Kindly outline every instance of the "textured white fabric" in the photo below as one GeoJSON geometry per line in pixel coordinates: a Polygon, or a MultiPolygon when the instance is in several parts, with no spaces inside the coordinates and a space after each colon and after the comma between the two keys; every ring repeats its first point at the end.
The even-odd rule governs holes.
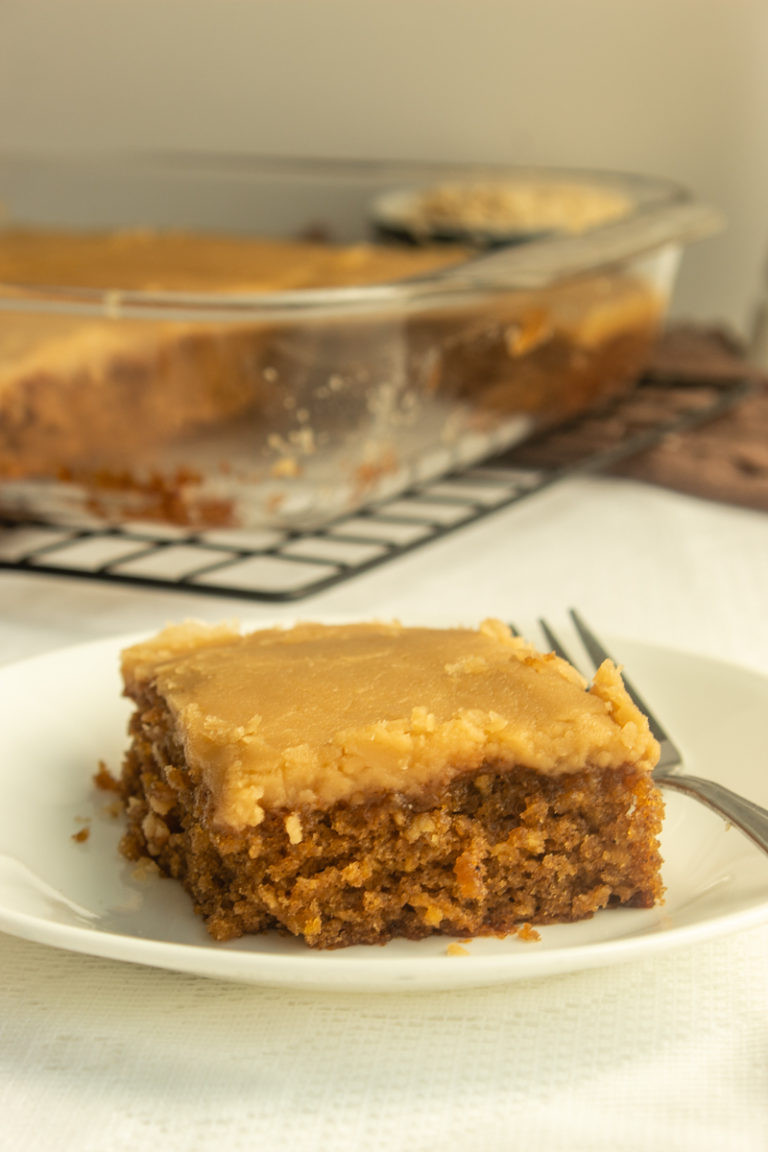
{"type": "MultiPolygon", "coordinates": [[[[763,1152],[768,1146],[768,926],[599,970],[478,990],[422,995],[307,994],[233,985],[72,954],[0,935],[0,1148],[119,1152],[150,1147],[166,1150],[330,1149],[344,1151],[537,1148],[549,1152],[729,1149],[763,1152]]],[[[602,631],[717,656],[768,672],[768,518],[624,482],[576,480],[312,600],[276,609],[223,600],[0,573],[0,660],[9,661],[84,639],[153,628],[182,617],[260,619],[321,614],[415,618],[426,613],[471,620],[491,613],[526,625],[541,613],[560,620],[568,604],[578,604],[602,631]]]]}

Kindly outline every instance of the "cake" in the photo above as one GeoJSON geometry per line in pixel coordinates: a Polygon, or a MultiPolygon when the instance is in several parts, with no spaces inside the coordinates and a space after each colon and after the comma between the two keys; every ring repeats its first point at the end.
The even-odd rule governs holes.
{"type": "Polygon", "coordinates": [[[195,430],[225,424],[265,405],[280,357],[261,320],[254,322],[242,309],[243,296],[358,286],[413,277],[460,260],[461,250],[406,250],[366,244],[339,246],[309,242],[170,232],[87,232],[10,230],[0,233],[0,306],[6,294],[22,305],[5,318],[0,307],[0,477],[60,475],[63,470],[86,475],[138,465],[149,447],[171,444],[195,430]],[[72,299],[96,309],[90,316],[35,303],[35,293],[60,292],[63,304],[72,299]],[[118,293],[125,304],[155,302],[156,313],[145,319],[118,310],[118,293]],[[215,300],[240,300],[241,317],[217,318],[215,300]],[[170,302],[188,307],[183,319],[166,316],[170,302]],[[210,305],[196,320],[194,296],[210,305]]]}
{"type": "Polygon", "coordinates": [[[488,439],[497,447],[502,419],[517,439],[532,426],[558,420],[620,390],[638,373],[658,327],[663,302],[645,280],[623,271],[603,271],[534,291],[481,290],[468,275],[444,293],[437,281],[451,266],[470,268],[472,251],[456,245],[339,244],[193,233],[24,231],[0,230],[0,502],[6,514],[28,515],[56,484],[72,497],[84,491],[86,509],[111,519],[153,518],[200,527],[221,524],[250,527],[287,518],[292,493],[302,509],[323,489],[322,507],[344,513],[373,495],[369,480],[424,467],[424,457],[488,439]],[[333,308],[317,296],[335,290],[333,308]]]}
{"type": "Polygon", "coordinates": [[[496,620],[475,628],[405,627],[398,623],[302,624],[242,633],[233,625],[179,624],[123,651],[124,692],[136,703],[119,786],[128,818],[121,852],[131,860],[150,859],[184,886],[215,941],[276,929],[321,949],[440,934],[463,937],[514,932],[518,925],[576,921],[613,905],[650,908],[662,895],[658,838],[664,805],[651,775],[659,749],[611,662],[603,663],[589,689],[578,672],[554,654],[540,653],[496,620]]]}

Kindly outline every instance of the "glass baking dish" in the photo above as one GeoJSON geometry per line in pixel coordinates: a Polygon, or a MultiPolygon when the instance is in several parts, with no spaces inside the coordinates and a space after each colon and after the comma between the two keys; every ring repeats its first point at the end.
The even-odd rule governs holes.
{"type": "Polygon", "coordinates": [[[0,516],[64,522],[149,520],[196,527],[311,528],[496,453],[631,386],[662,324],[683,247],[718,226],[713,212],[675,184],[634,175],[457,166],[192,157],[5,157],[0,168],[0,516]],[[448,229],[413,211],[414,196],[445,206],[447,188],[453,215],[448,229]],[[502,203],[501,219],[488,223],[489,204],[502,203]]]}

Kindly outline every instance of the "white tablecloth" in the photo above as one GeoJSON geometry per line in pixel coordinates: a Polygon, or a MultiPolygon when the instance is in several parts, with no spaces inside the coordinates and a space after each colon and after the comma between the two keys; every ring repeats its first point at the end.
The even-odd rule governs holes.
{"type": "MultiPolygon", "coordinates": [[[[496,1150],[738,1149],[764,1152],[768,1145],[768,925],[606,968],[475,990],[421,994],[312,994],[231,984],[78,955],[0,935],[0,1148],[88,1152],[152,1147],[167,1150],[323,1149],[496,1150]]],[[[572,481],[307,601],[277,608],[229,600],[0,572],[0,661],[8,662],[82,640],[155,628],[175,618],[252,620],[327,615],[477,619],[492,614],[528,627],[540,613],[557,622],[574,603],[604,632],[735,661],[768,675],[768,517],[621,481],[586,479],[572,481]]]]}

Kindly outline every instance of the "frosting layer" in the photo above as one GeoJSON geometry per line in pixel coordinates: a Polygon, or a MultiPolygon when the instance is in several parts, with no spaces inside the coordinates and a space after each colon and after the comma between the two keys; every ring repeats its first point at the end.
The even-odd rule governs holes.
{"type": "Polygon", "coordinates": [[[520,765],[550,774],[635,765],[650,772],[659,754],[646,720],[627,696],[617,669],[606,661],[588,691],[581,675],[553,654],[541,654],[498,621],[488,620],[478,628],[439,629],[376,623],[341,625],[301,624],[289,629],[268,629],[241,635],[235,626],[177,625],[123,652],[123,671],[128,695],[138,696],[153,687],[169,707],[191,771],[210,795],[210,821],[237,829],[260,823],[267,808],[321,807],[390,792],[413,798],[436,792],[457,775],[483,767],[508,770],[520,765]]]}

